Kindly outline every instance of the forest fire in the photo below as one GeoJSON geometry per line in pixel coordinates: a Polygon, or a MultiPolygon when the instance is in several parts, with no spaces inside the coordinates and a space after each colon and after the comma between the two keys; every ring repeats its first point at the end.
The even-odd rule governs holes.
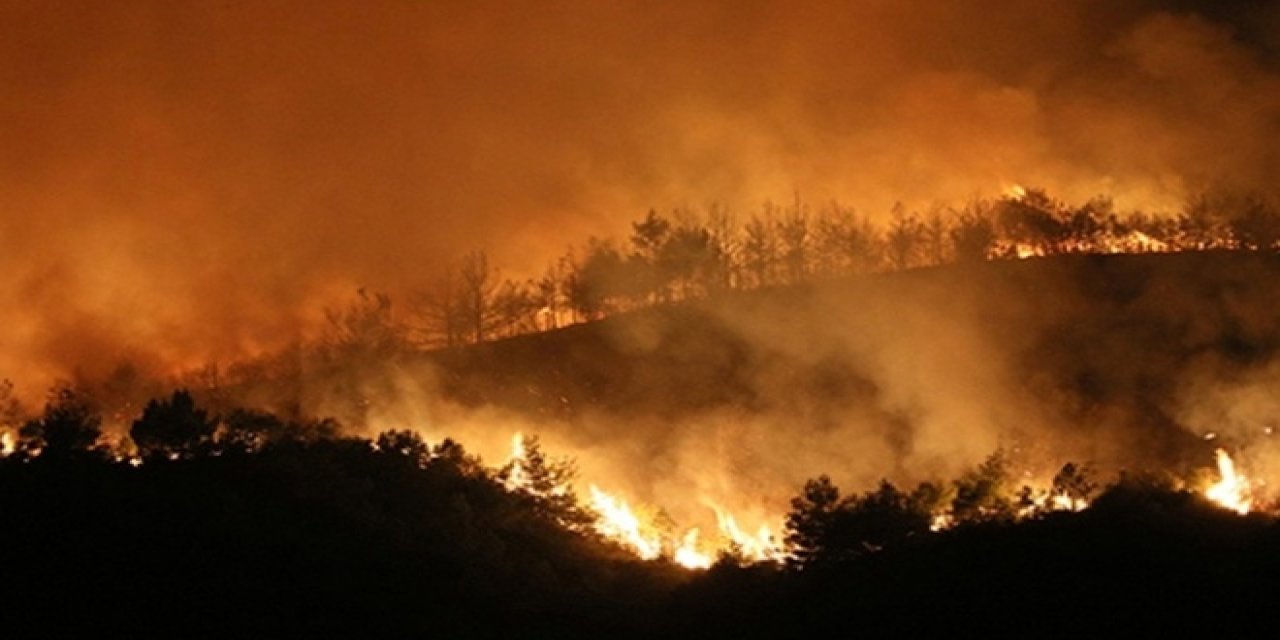
{"type": "Polygon", "coordinates": [[[517,432],[511,437],[511,453],[509,459],[509,472],[505,480],[505,485],[509,490],[523,488],[528,484],[525,468],[528,463],[524,441],[523,433],[517,432]]]}
{"type": "MultiPolygon", "coordinates": [[[[588,484],[588,507],[591,521],[585,527],[645,560],[663,559],[688,569],[707,569],[720,557],[731,557],[744,564],[790,562],[793,552],[766,523],[752,531],[740,524],[737,516],[705,496],[699,501],[714,513],[718,532],[717,540],[708,544],[697,527],[680,530],[669,522],[661,523],[660,510],[649,508],[638,509],[626,500],[593,484],[588,484]]],[[[936,504],[927,514],[927,530],[935,533],[944,532],[966,522],[996,520],[1018,521],[1035,519],[1054,512],[1078,512],[1087,509],[1095,486],[1082,469],[1067,463],[1050,484],[1025,483],[1016,491],[1009,487],[997,492],[1002,459],[998,453],[978,468],[979,478],[956,483],[955,490],[960,494],[987,492],[984,497],[963,498],[974,503],[965,508],[955,501],[936,504]]],[[[573,496],[567,460],[554,461],[544,456],[536,440],[517,434],[511,440],[511,455],[502,472],[507,490],[573,496]],[[556,478],[550,486],[547,478],[556,478]]],[[[1251,506],[1248,481],[1237,472],[1229,455],[1219,449],[1218,462],[1222,479],[1206,491],[1207,498],[1243,515],[1251,506]]],[[[879,504],[874,491],[861,498],[849,497],[840,508],[859,509],[858,504],[879,504]]],[[[881,545],[867,541],[866,549],[877,550],[881,545]]],[[[1024,471],[1023,476],[1029,480],[1033,475],[1024,471]]]]}
{"type": "Polygon", "coordinates": [[[1242,515],[1248,514],[1251,510],[1253,505],[1252,489],[1249,481],[1243,474],[1239,473],[1233,460],[1225,450],[1220,448],[1215,451],[1216,462],[1219,475],[1219,480],[1205,490],[1205,496],[1212,501],[1223,507],[1242,515]]]}
{"type": "MultiPolygon", "coordinates": [[[[749,563],[766,562],[780,562],[785,559],[785,552],[767,525],[761,525],[754,534],[745,531],[730,512],[709,501],[703,501],[714,512],[719,529],[720,543],[709,552],[701,540],[699,528],[689,528],[676,537],[668,534],[656,524],[654,516],[642,516],[623,499],[602,489],[593,483],[588,486],[590,508],[594,519],[590,527],[598,534],[616,543],[645,560],[667,558],[676,564],[689,569],[705,569],[713,565],[715,554],[732,553],[749,563]]],[[[531,448],[522,433],[512,436],[510,457],[505,467],[505,486],[510,490],[537,491],[538,476],[547,474],[547,464],[536,444],[531,448]]],[[[552,475],[558,474],[552,492],[561,495],[571,495],[571,474],[551,470],[552,475]]],[[[565,466],[563,461],[551,465],[556,469],[564,470],[565,466]]]]}
{"type": "Polygon", "coordinates": [[[735,517],[725,510],[714,504],[710,504],[716,515],[719,527],[722,534],[729,542],[732,548],[742,555],[747,560],[753,562],[782,561],[785,557],[785,552],[767,525],[763,524],[752,534],[747,532],[740,527],[735,517]]]}
{"type": "Polygon", "coordinates": [[[699,550],[699,529],[693,528],[686,533],[673,554],[672,558],[675,563],[688,569],[706,569],[711,567],[714,560],[712,556],[699,550]]]}
{"type": "Polygon", "coordinates": [[[598,517],[594,528],[598,533],[621,544],[634,552],[643,559],[650,560],[658,558],[663,551],[661,538],[654,534],[642,532],[642,525],[639,519],[625,502],[601,490],[596,485],[590,485],[591,504],[598,517]]]}
{"type": "Polygon", "coordinates": [[[0,1],[0,488],[0,625],[7,637],[362,637],[706,638],[1095,636],[1115,628],[1157,636],[1210,627],[1221,637],[1265,637],[1280,537],[1280,284],[1280,0],[853,1],[533,2],[0,1]],[[1264,633],[1229,627],[1252,615],[1264,633]]]}

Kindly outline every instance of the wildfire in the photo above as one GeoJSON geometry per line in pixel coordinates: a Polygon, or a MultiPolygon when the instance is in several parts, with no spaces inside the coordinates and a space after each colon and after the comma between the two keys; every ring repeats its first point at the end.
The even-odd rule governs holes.
{"type": "Polygon", "coordinates": [[[1023,259],[1035,257],[1041,257],[1046,255],[1043,248],[1028,244],[1023,243],[1014,244],[1014,252],[1019,259],[1023,259]]]}
{"type": "Polygon", "coordinates": [[[1103,242],[1099,248],[1102,252],[1115,254],[1124,253],[1163,253],[1171,250],[1169,243],[1160,240],[1138,230],[1133,230],[1122,236],[1112,238],[1103,242]]]}
{"type": "Polygon", "coordinates": [[[505,481],[506,489],[511,490],[523,487],[527,482],[527,474],[524,469],[526,462],[526,450],[524,444],[524,438],[522,433],[516,431],[511,440],[510,472],[505,481]]]}
{"type": "Polygon", "coordinates": [[[1025,198],[1028,194],[1027,190],[1024,186],[1014,183],[1016,184],[1006,185],[1002,191],[1002,195],[1006,198],[1014,200],[1019,200],[1025,198]]]}
{"type": "Polygon", "coordinates": [[[711,556],[700,551],[698,545],[699,529],[693,528],[687,532],[673,555],[674,562],[686,568],[693,569],[705,569],[710,567],[713,561],[711,556]]]}
{"type": "Polygon", "coordinates": [[[1224,449],[1219,448],[1215,451],[1220,480],[1206,489],[1205,496],[1215,503],[1243,515],[1250,512],[1253,501],[1250,484],[1247,478],[1237,472],[1234,462],[1224,449]]]}
{"type": "MultiPolygon", "coordinates": [[[[715,513],[720,531],[721,544],[709,551],[700,540],[700,529],[690,528],[677,538],[666,533],[649,518],[644,518],[623,499],[602,489],[594,484],[589,484],[590,505],[597,517],[591,528],[597,533],[615,542],[646,561],[665,557],[684,568],[705,569],[713,565],[714,552],[732,550],[749,562],[782,561],[785,557],[785,552],[767,525],[762,525],[753,533],[748,533],[728,511],[709,501],[704,501],[715,513]]],[[[532,481],[528,447],[522,433],[515,433],[511,441],[511,453],[506,467],[505,486],[510,490],[528,490],[532,481]]],[[[568,485],[551,488],[551,494],[563,494],[569,491],[568,485]]]]}
{"type": "Polygon", "coordinates": [[[0,457],[6,457],[12,454],[16,448],[16,443],[12,433],[8,431],[0,433],[0,457]]]}
{"type": "Polygon", "coordinates": [[[762,524],[755,534],[748,534],[738,524],[734,516],[713,503],[708,503],[715,512],[721,533],[745,559],[753,562],[774,561],[782,561],[785,557],[785,553],[767,525],[762,524]]]}
{"type": "Polygon", "coordinates": [[[951,528],[955,523],[954,517],[949,513],[937,513],[932,516],[930,524],[930,531],[935,532],[943,531],[951,528]]]}
{"type": "Polygon", "coordinates": [[[1077,512],[1082,511],[1090,505],[1087,500],[1080,498],[1076,498],[1063,494],[1056,494],[1051,496],[1047,504],[1052,511],[1066,511],[1077,512]]]}
{"type": "Polygon", "coordinates": [[[641,522],[624,501],[601,490],[596,485],[590,485],[592,506],[599,516],[595,528],[600,534],[617,541],[633,551],[640,557],[647,560],[658,558],[662,550],[661,537],[653,533],[643,533],[641,522]]]}

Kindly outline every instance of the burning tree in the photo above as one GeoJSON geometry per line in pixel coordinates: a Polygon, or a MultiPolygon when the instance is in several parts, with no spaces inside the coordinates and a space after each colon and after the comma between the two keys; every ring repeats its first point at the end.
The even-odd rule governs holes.
{"type": "Polygon", "coordinates": [[[517,433],[513,438],[512,457],[498,472],[497,477],[507,488],[531,499],[537,511],[567,526],[580,527],[593,521],[595,517],[580,506],[572,484],[577,476],[577,468],[571,459],[550,457],[543,451],[539,438],[517,433]]]}

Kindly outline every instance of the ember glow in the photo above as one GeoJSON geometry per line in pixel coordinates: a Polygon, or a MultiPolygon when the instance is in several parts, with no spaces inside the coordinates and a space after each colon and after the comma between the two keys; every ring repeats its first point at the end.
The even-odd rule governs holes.
{"type": "Polygon", "coordinates": [[[1206,497],[1223,507],[1244,515],[1249,513],[1253,504],[1252,488],[1248,479],[1238,471],[1234,462],[1226,451],[1220,448],[1215,451],[1219,480],[1204,491],[1206,497]]]}

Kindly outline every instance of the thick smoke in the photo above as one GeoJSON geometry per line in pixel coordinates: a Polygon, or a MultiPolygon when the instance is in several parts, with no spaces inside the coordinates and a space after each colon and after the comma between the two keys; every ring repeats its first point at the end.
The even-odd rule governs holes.
{"type": "Polygon", "coordinates": [[[362,284],[396,292],[411,289],[467,248],[484,247],[511,273],[527,271],[590,233],[613,233],[645,209],[717,201],[742,209],[798,191],[814,202],[834,198],[879,217],[898,199],[913,207],[993,193],[1014,182],[1037,185],[1071,200],[1108,192],[1124,207],[1168,208],[1205,187],[1274,191],[1280,79],[1274,66],[1279,12],[1274,3],[1111,0],[1047,3],[935,0],[916,2],[556,2],[525,6],[480,2],[200,2],[33,3],[0,1],[0,266],[6,303],[0,313],[0,375],[12,377],[28,395],[75,368],[101,374],[125,359],[156,373],[281,345],[312,329],[322,305],[362,284]]]}

